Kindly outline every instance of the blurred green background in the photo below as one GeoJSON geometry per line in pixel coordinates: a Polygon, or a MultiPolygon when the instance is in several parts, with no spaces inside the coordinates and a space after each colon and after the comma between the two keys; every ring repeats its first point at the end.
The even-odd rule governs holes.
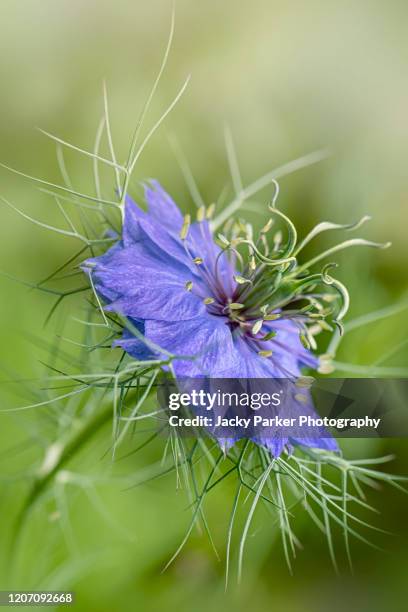
{"type": "MultiPolygon", "coordinates": [[[[337,2],[318,0],[303,2],[208,0],[204,3],[178,0],[175,37],[167,68],[146,120],[149,127],[170,102],[189,73],[192,77],[184,97],[149,144],[136,169],[133,187],[137,193],[137,181],[156,176],[186,212],[193,204],[170,143],[174,136],[187,158],[204,201],[211,203],[230,182],[223,135],[225,122],[231,127],[245,185],[285,162],[322,147],[329,147],[333,154],[326,160],[282,179],[280,205],[305,233],[320,219],[346,223],[370,213],[375,219],[361,231],[365,238],[394,243],[389,251],[353,250],[341,255],[339,277],[347,283],[353,298],[349,318],[407,299],[407,161],[408,155],[407,2],[366,0],[337,2]]],[[[396,534],[377,540],[386,551],[375,551],[353,541],[354,574],[334,575],[324,538],[299,511],[295,530],[305,546],[294,565],[294,577],[289,576],[276,528],[265,521],[249,540],[243,585],[223,592],[223,565],[216,562],[205,538],[195,534],[176,563],[164,574],[159,573],[179,543],[189,520],[183,491],[176,491],[173,477],[127,491],[113,480],[98,488],[98,499],[91,499],[86,487],[62,487],[62,507],[69,506],[69,514],[56,515],[47,501],[30,518],[22,537],[16,573],[10,578],[9,534],[27,487],[24,474],[42,458],[47,441],[41,410],[0,415],[1,522],[1,588],[75,588],[78,611],[247,609],[262,610],[406,610],[407,498],[400,492],[384,488],[371,494],[370,501],[382,511],[378,524],[396,534]]],[[[92,149],[95,132],[103,112],[102,81],[107,81],[115,146],[120,160],[125,160],[133,127],[160,65],[169,29],[171,5],[168,1],[40,0],[2,0],[0,26],[0,161],[29,174],[60,182],[54,145],[34,129],[38,126],[86,149],[92,149]]],[[[33,379],[41,373],[44,354],[29,335],[52,340],[56,330],[42,325],[51,303],[48,297],[1,276],[0,328],[1,332],[2,410],[27,402],[23,386],[10,386],[6,381],[16,377],[33,379]]],[[[66,260],[77,246],[73,242],[34,226],[1,205],[0,241],[1,271],[25,281],[37,282],[66,260]]],[[[406,311],[355,332],[344,340],[338,360],[356,364],[372,364],[406,339],[408,326],[406,311]]],[[[41,221],[61,226],[60,212],[32,184],[0,168],[1,195],[41,221]]],[[[406,440],[354,441],[342,443],[348,457],[396,453],[390,471],[408,474],[408,446],[406,440]]],[[[94,475],[110,473],[110,458],[104,456],[110,431],[107,426],[75,460],[94,475]]],[[[222,549],[231,501],[231,491],[227,488],[208,500],[209,518],[222,549]]],[[[67,160],[75,187],[92,192],[92,163],[87,158],[69,154],[67,160]]],[[[160,455],[160,443],[118,466],[118,473],[136,473],[160,455]]],[[[403,347],[383,365],[407,366],[407,353],[403,347]]],[[[262,204],[271,196],[267,189],[256,200],[262,204]]],[[[319,246],[332,244],[324,236],[319,246]]],[[[341,532],[335,539],[341,549],[341,532]]]]}

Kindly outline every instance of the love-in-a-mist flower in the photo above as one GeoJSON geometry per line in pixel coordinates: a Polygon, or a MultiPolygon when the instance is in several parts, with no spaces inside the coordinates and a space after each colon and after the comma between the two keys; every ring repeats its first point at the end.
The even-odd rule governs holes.
{"type": "MultiPolygon", "coordinates": [[[[191,222],[188,214],[184,217],[172,199],[156,181],[151,181],[144,191],[149,211],[144,211],[128,197],[126,201],[122,238],[104,254],[86,261],[83,267],[91,276],[95,290],[104,302],[106,310],[122,315],[130,324],[116,344],[137,360],[164,358],[172,354],[172,367],[177,378],[192,377],[232,378],[283,378],[296,382],[302,374],[302,367],[317,368],[317,360],[309,349],[313,338],[305,324],[317,309],[315,322],[321,320],[321,306],[307,289],[316,286],[318,278],[289,276],[295,260],[290,254],[293,250],[293,237],[288,239],[289,244],[283,247],[280,232],[275,233],[272,247],[265,238],[273,223],[273,214],[255,242],[251,234],[251,229],[242,222],[231,222],[227,235],[218,235],[216,244],[210,225],[211,209],[199,208],[196,221],[191,222]],[[247,263],[237,248],[248,251],[247,263]],[[295,302],[306,301],[307,305],[295,309],[295,302]]],[[[338,447],[332,438],[319,436],[290,441],[333,450],[338,447]]],[[[270,448],[274,455],[279,455],[289,439],[278,435],[279,441],[256,439],[270,448]]],[[[310,397],[306,394],[307,401],[302,402],[302,412],[313,412],[310,397]]],[[[276,211],[288,223],[288,219],[276,211]]]]}

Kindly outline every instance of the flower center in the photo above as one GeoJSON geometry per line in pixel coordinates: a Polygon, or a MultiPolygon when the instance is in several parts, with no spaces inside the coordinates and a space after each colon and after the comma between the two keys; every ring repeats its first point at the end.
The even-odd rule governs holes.
{"type": "Polygon", "coordinates": [[[194,289],[189,281],[185,287],[195,292],[203,301],[211,315],[224,317],[234,334],[238,334],[256,347],[260,355],[269,356],[270,348],[263,348],[275,335],[270,322],[279,319],[290,319],[293,327],[298,328],[300,340],[306,349],[317,349],[314,335],[325,329],[334,331],[326,320],[329,316],[342,333],[341,321],[348,307],[348,292],[340,282],[328,275],[327,270],[335,264],[327,264],[320,273],[310,273],[307,267],[323,257],[316,258],[303,265],[298,265],[297,254],[308,240],[308,236],[298,246],[296,229],[288,217],[275,208],[276,196],[270,206],[271,217],[255,238],[252,226],[243,220],[235,221],[231,219],[225,223],[222,233],[214,239],[209,224],[203,221],[203,214],[197,219],[202,238],[197,242],[188,239],[190,218],[187,214],[180,236],[187,251],[196,266],[200,281],[194,289]],[[276,221],[286,225],[287,237],[285,242],[281,230],[270,232],[276,221]],[[331,303],[340,296],[341,304],[336,316],[331,303]],[[328,285],[336,290],[338,295],[327,294],[328,285]],[[211,246],[213,241],[221,248],[218,252],[211,246]],[[194,252],[197,245],[205,254],[194,252]]]}

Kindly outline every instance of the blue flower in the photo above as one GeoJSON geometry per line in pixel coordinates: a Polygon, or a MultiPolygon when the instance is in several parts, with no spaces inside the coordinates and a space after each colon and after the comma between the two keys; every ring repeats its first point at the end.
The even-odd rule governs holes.
{"type": "MultiPolygon", "coordinates": [[[[104,254],[84,262],[84,269],[91,275],[95,289],[104,302],[106,310],[123,315],[129,322],[129,326],[115,343],[135,359],[164,358],[170,353],[175,356],[173,366],[177,378],[191,377],[234,378],[276,378],[295,379],[300,376],[302,367],[316,368],[317,360],[302,343],[299,334],[299,327],[294,319],[281,317],[278,311],[269,312],[256,301],[259,291],[250,280],[248,270],[245,279],[236,268],[240,255],[234,248],[222,248],[215,243],[204,209],[200,211],[199,220],[190,224],[157,181],[151,181],[144,191],[149,211],[144,211],[127,196],[125,208],[122,239],[104,254]]],[[[314,439],[298,439],[299,443],[332,450],[338,450],[333,438],[321,437],[314,439]]],[[[280,439],[278,443],[261,440],[277,456],[288,441],[280,439]]]]}

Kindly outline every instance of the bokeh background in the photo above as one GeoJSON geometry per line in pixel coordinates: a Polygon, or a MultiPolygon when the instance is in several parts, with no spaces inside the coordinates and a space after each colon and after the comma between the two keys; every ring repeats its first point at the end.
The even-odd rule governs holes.
{"type": "MultiPolygon", "coordinates": [[[[192,77],[184,97],[149,144],[136,169],[133,188],[146,177],[157,177],[186,211],[194,206],[171,144],[176,139],[190,165],[204,201],[215,201],[230,183],[224,143],[224,124],[232,131],[245,185],[280,164],[325,146],[333,153],[324,161],[282,179],[280,204],[306,233],[317,221],[351,222],[368,212],[374,219],[362,232],[366,238],[394,243],[389,251],[353,250],[339,256],[339,277],[346,282],[352,295],[351,317],[407,300],[407,161],[408,155],[407,4],[403,1],[333,1],[211,0],[202,3],[178,0],[175,37],[167,68],[146,120],[148,127],[168,105],[189,73],[192,77]]],[[[175,490],[175,479],[163,479],[128,492],[110,480],[92,500],[86,487],[63,489],[69,512],[61,518],[44,504],[30,520],[21,540],[17,573],[10,577],[11,556],[6,542],[27,487],[25,475],[43,454],[46,441],[43,416],[37,411],[0,415],[1,524],[1,588],[75,588],[78,611],[243,609],[266,610],[405,610],[407,597],[406,564],[408,540],[406,521],[408,499],[400,492],[383,488],[369,498],[382,512],[378,523],[395,535],[377,538],[385,553],[353,542],[354,576],[343,566],[341,577],[334,575],[325,540],[299,511],[296,530],[304,545],[294,565],[294,577],[288,574],[276,528],[264,521],[249,542],[243,586],[223,592],[223,566],[215,561],[206,539],[195,533],[177,562],[163,575],[160,571],[179,543],[187,523],[184,492],[175,490]]],[[[34,129],[38,126],[89,150],[103,111],[102,80],[107,82],[114,139],[119,159],[125,160],[133,127],[159,67],[169,30],[171,3],[163,0],[40,0],[2,0],[0,26],[0,161],[29,174],[60,182],[54,145],[34,129]]],[[[55,335],[52,325],[43,326],[50,299],[2,275],[0,303],[2,410],[25,402],[24,385],[9,385],[9,379],[35,379],[45,358],[37,338],[45,342],[55,335]]],[[[73,253],[73,242],[36,227],[1,205],[0,241],[1,271],[24,281],[38,282],[73,253]]],[[[355,332],[345,339],[337,359],[354,364],[372,364],[400,345],[384,365],[406,367],[407,310],[355,332]]],[[[60,213],[36,187],[22,178],[0,169],[1,195],[42,222],[61,225],[60,213]]],[[[408,474],[407,440],[355,441],[342,444],[349,456],[397,454],[389,469],[408,474]]],[[[106,427],[75,460],[95,474],[109,470],[106,427]]],[[[228,487],[209,500],[208,514],[218,540],[222,544],[231,501],[228,487]]],[[[79,154],[66,156],[75,186],[92,190],[92,164],[79,154]]],[[[156,447],[121,464],[118,471],[136,473],[158,454],[156,447]]],[[[263,204],[272,193],[265,189],[253,204],[263,204]]],[[[341,534],[336,534],[336,543],[341,550],[341,534]]],[[[256,223],[258,214],[245,212],[256,223]]],[[[332,244],[328,236],[319,245],[332,244]]]]}

